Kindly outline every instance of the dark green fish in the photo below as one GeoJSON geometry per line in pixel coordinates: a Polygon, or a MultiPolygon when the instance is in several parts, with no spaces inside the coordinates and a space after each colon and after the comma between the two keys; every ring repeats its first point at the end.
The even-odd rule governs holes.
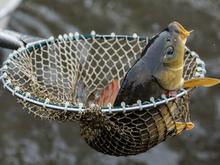
{"type": "Polygon", "coordinates": [[[152,38],[147,45],[143,52],[141,57],[130,69],[127,73],[123,81],[120,89],[116,99],[113,105],[117,106],[124,102],[129,105],[131,105],[137,102],[137,100],[145,101],[150,99],[151,96],[157,98],[168,91],[173,91],[178,89],[182,87],[184,83],[183,75],[184,59],[184,49],[186,40],[190,33],[183,26],[177,22],[172,22],[161,32],[152,38]]]}
{"type": "Polygon", "coordinates": [[[142,54],[140,59],[130,68],[125,77],[120,87],[119,80],[115,79],[103,90],[100,97],[95,103],[101,106],[105,106],[110,103],[116,106],[120,106],[122,101],[129,105],[135,104],[139,99],[143,102],[148,100],[152,97],[157,98],[161,96],[161,94],[167,94],[171,96],[175,95],[176,91],[177,90],[183,87],[186,88],[190,88],[200,86],[208,87],[220,83],[220,80],[212,78],[199,78],[188,80],[184,82],[183,76],[185,44],[188,36],[190,35],[191,31],[187,31],[180,23],[176,22],[172,22],[161,32],[152,38],[147,45],[144,50],[142,54]]]}

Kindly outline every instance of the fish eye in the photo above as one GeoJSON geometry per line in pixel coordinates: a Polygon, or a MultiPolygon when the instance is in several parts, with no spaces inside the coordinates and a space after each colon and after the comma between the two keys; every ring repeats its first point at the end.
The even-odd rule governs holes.
{"type": "Polygon", "coordinates": [[[169,56],[173,56],[174,52],[174,48],[171,46],[169,46],[166,50],[166,54],[169,58],[169,56]]]}

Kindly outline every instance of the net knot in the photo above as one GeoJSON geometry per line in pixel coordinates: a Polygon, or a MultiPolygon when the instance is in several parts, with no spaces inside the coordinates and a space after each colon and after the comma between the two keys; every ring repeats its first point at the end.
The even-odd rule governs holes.
{"type": "Polygon", "coordinates": [[[154,107],[156,107],[156,103],[154,97],[150,97],[150,102],[152,102],[154,107]]]}
{"type": "Polygon", "coordinates": [[[55,38],[52,36],[49,38],[49,41],[54,41],[55,38]]]}
{"type": "Polygon", "coordinates": [[[27,99],[28,98],[32,95],[28,92],[27,93],[26,91],[25,96],[23,99],[25,102],[27,99]]]}
{"type": "Polygon", "coordinates": [[[112,104],[111,103],[107,103],[109,104],[107,105],[109,110],[109,113],[112,113],[112,104]]]}
{"type": "Polygon", "coordinates": [[[96,33],[93,29],[90,34],[91,34],[92,37],[95,37],[96,33]]]}
{"type": "Polygon", "coordinates": [[[17,86],[13,89],[15,90],[12,92],[13,97],[14,96],[16,92],[20,90],[20,88],[21,87],[17,86]]]}
{"type": "Polygon", "coordinates": [[[201,73],[199,74],[205,75],[206,73],[206,69],[205,69],[201,67],[197,67],[196,70],[196,72],[201,73]]]}
{"type": "Polygon", "coordinates": [[[80,103],[78,104],[79,108],[80,113],[81,112],[83,107],[83,103],[80,103]]]}
{"type": "Polygon", "coordinates": [[[192,51],[191,52],[191,56],[198,58],[199,58],[199,56],[196,52],[192,51]]]}
{"type": "Polygon", "coordinates": [[[72,40],[74,36],[73,33],[69,33],[70,40],[71,38],[72,40]]]}
{"type": "Polygon", "coordinates": [[[203,74],[199,72],[195,72],[195,77],[202,77],[200,78],[204,77],[204,74],[203,74]]]}
{"type": "Polygon", "coordinates": [[[3,85],[4,89],[7,85],[11,84],[11,80],[7,79],[9,80],[6,80],[5,84],[3,85]]]}
{"type": "Polygon", "coordinates": [[[113,38],[117,37],[116,36],[116,35],[113,31],[111,34],[112,39],[113,38]]]}
{"type": "Polygon", "coordinates": [[[137,104],[139,105],[140,110],[142,110],[143,109],[141,100],[137,100],[137,104]]]}
{"type": "Polygon", "coordinates": [[[125,102],[121,102],[121,106],[123,110],[124,114],[126,111],[126,109],[125,104],[126,106],[125,102]]]}
{"type": "Polygon", "coordinates": [[[65,102],[65,107],[64,111],[67,112],[67,109],[70,104],[69,102],[65,102]]]}
{"type": "Polygon", "coordinates": [[[139,36],[135,33],[133,33],[132,37],[135,39],[139,36]]]}
{"type": "Polygon", "coordinates": [[[0,80],[7,77],[7,73],[4,72],[3,68],[1,68],[0,73],[0,80]]]}
{"type": "Polygon", "coordinates": [[[205,65],[204,60],[203,62],[200,58],[196,58],[196,63],[197,65],[203,67],[201,68],[205,68],[205,65]]]}
{"type": "Polygon", "coordinates": [[[164,93],[163,95],[162,93],[161,98],[164,99],[166,104],[168,104],[168,99],[164,93]]]}
{"type": "Polygon", "coordinates": [[[63,37],[65,40],[68,40],[68,35],[66,34],[64,34],[63,37]]]}
{"type": "Polygon", "coordinates": [[[6,66],[5,64],[2,68],[3,70],[7,70],[8,68],[7,64],[6,66]]]}
{"type": "Polygon", "coordinates": [[[46,98],[44,102],[43,107],[45,108],[48,103],[50,102],[50,99],[48,98],[46,98]]]}
{"type": "Polygon", "coordinates": [[[75,39],[78,40],[79,40],[79,35],[81,35],[77,32],[75,32],[74,36],[75,34],[75,39]]]}
{"type": "Polygon", "coordinates": [[[5,71],[2,76],[3,78],[7,78],[7,73],[5,71]]]}
{"type": "Polygon", "coordinates": [[[181,89],[184,93],[184,95],[187,95],[188,93],[189,92],[185,89],[183,88],[181,89]]]}

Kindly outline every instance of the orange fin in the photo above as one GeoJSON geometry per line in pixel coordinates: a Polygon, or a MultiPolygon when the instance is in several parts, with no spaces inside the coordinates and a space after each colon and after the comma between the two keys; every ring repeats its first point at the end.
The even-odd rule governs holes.
{"type": "Polygon", "coordinates": [[[190,88],[203,86],[201,87],[210,87],[216,85],[220,83],[220,80],[215,78],[203,77],[205,78],[198,78],[187,80],[184,82],[184,88],[190,88]]]}
{"type": "Polygon", "coordinates": [[[108,87],[107,85],[102,92],[100,98],[96,101],[96,105],[97,104],[100,106],[105,106],[110,103],[113,105],[118,94],[120,86],[120,84],[119,80],[116,79],[114,80],[109,84],[108,83],[108,87]]]}
{"type": "Polygon", "coordinates": [[[175,122],[175,123],[177,130],[177,134],[180,134],[183,130],[187,130],[188,131],[193,129],[195,125],[193,124],[195,123],[189,122],[184,123],[186,122],[175,122]]]}

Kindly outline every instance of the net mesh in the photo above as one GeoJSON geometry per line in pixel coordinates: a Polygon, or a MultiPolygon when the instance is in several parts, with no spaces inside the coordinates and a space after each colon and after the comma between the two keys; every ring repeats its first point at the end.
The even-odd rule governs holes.
{"type": "Polygon", "coordinates": [[[17,55],[20,57],[12,59],[7,71],[8,74],[12,83],[19,87],[20,90],[24,92],[28,92],[32,95],[44,99],[49,98],[50,101],[58,103],[69,102],[76,105],[79,103],[83,103],[87,105],[94,102],[99,96],[104,87],[114,79],[122,79],[127,70],[131,67],[135,60],[139,57],[142,50],[145,45],[147,40],[127,39],[120,38],[114,39],[108,39],[104,37],[95,39],[91,38],[86,39],[84,38],[72,41],[63,41],[62,39],[51,44],[46,44],[43,46],[30,51],[24,51],[17,55]]]}
{"type": "MultiPolygon", "coordinates": [[[[183,131],[185,127],[179,128],[176,124],[177,121],[185,122],[189,121],[188,94],[171,102],[152,108],[139,110],[139,109],[127,112],[107,113],[103,113],[100,106],[89,106],[99,97],[102,90],[114,79],[122,80],[128,70],[140,56],[142,51],[148,42],[148,39],[135,37],[105,36],[87,37],[80,35],[80,36],[60,37],[57,39],[51,39],[45,42],[27,47],[27,48],[14,54],[7,63],[7,68],[5,72],[7,75],[7,80],[16,91],[20,91],[24,95],[29,95],[34,96],[39,100],[45,100],[59,104],[66,102],[76,105],[83,103],[89,108],[85,111],[81,112],[65,111],[60,111],[30,103],[24,99],[18,99],[18,102],[22,104],[27,110],[35,115],[45,119],[59,120],[64,121],[74,121],[76,120],[80,122],[81,135],[90,146],[100,152],[116,156],[137,154],[146,151],[155,145],[166,139],[167,137],[177,135],[183,131]]],[[[185,58],[184,79],[190,79],[195,77],[198,57],[193,55],[190,51],[186,51],[185,58]]]]}

